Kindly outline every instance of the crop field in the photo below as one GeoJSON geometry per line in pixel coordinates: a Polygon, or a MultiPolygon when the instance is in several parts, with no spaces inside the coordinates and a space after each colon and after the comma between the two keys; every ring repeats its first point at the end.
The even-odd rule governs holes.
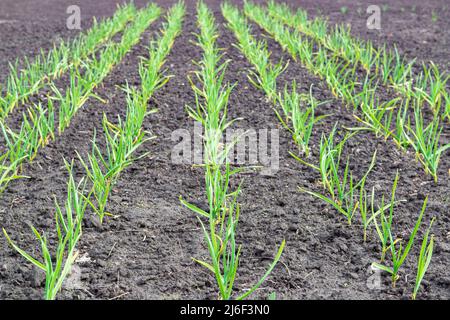
{"type": "Polygon", "coordinates": [[[370,1],[255,0],[113,1],[4,0],[0,1],[0,195],[0,300],[11,299],[180,299],[201,300],[268,299],[275,300],[334,299],[400,300],[409,299],[450,299],[450,21],[450,4],[445,0],[386,0],[377,4],[370,1]]]}

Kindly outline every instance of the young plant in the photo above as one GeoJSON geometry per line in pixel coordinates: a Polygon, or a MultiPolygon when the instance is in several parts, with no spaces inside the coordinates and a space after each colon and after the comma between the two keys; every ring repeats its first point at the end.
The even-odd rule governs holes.
{"type": "MultiPolygon", "coordinates": [[[[415,237],[419,228],[427,205],[428,197],[426,197],[417,221],[411,234],[408,242],[404,248],[402,244],[402,239],[394,239],[392,232],[392,217],[393,205],[391,205],[391,209],[390,214],[389,221],[385,221],[386,225],[386,231],[385,231],[388,235],[389,247],[391,254],[391,266],[384,265],[379,263],[372,263],[372,266],[379,269],[387,272],[391,274],[392,282],[394,288],[399,277],[399,270],[405,261],[414,243],[415,237]]],[[[381,219],[385,218],[382,214],[381,219]]],[[[384,242],[383,246],[387,245],[384,242]]]]}
{"type": "Polygon", "coordinates": [[[348,7],[344,6],[340,7],[340,12],[345,15],[346,14],[348,13],[348,7]]]}
{"type": "MultiPolygon", "coordinates": [[[[220,298],[226,300],[232,298],[240,258],[241,246],[236,244],[236,234],[240,213],[240,209],[237,199],[241,189],[240,185],[234,191],[230,189],[230,179],[242,169],[231,170],[228,155],[238,138],[235,138],[233,142],[223,145],[220,140],[226,128],[236,120],[227,121],[227,107],[230,93],[234,86],[223,82],[227,62],[220,64],[221,57],[220,52],[216,45],[215,40],[218,36],[214,16],[203,2],[199,2],[197,7],[198,23],[201,32],[197,35],[198,44],[203,50],[203,59],[198,65],[201,69],[195,74],[201,86],[197,86],[191,79],[192,86],[196,99],[196,108],[187,107],[188,114],[203,125],[205,130],[204,139],[204,159],[206,195],[209,206],[209,213],[180,198],[182,204],[199,215],[198,219],[201,225],[210,255],[211,262],[195,259],[193,260],[209,270],[215,277],[219,290],[220,298]],[[205,217],[208,221],[208,225],[200,219],[205,217]]],[[[266,272],[255,285],[243,294],[236,296],[238,300],[244,299],[255,291],[269,275],[279,260],[285,245],[283,241],[272,263],[266,272]]]]}
{"type": "Polygon", "coordinates": [[[367,238],[367,232],[368,228],[374,221],[379,214],[382,209],[375,211],[374,201],[375,195],[375,191],[374,187],[369,198],[366,190],[364,189],[366,180],[367,179],[363,178],[360,187],[360,191],[359,206],[361,218],[363,226],[363,241],[366,242],[367,238]],[[368,205],[368,199],[371,202],[368,205]]]}
{"type": "Polygon", "coordinates": [[[24,153],[30,162],[35,158],[40,147],[47,145],[49,141],[55,137],[54,133],[55,127],[55,118],[52,100],[49,100],[47,109],[44,109],[41,104],[35,105],[22,114],[22,125],[19,134],[14,134],[11,129],[8,129],[11,138],[15,140],[15,144],[18,148],[11,147],[8,151],[11,153],[10,157],[12,161],[21,157],[24,153]]]}
{"type": "Polygon", "coordinates": [[[434,10],[432,10],[432,22],[435,23],[438,21],[438,17],[439,17],[438,13],[434,10]]]}
{"type": "Polygon", "coordinates": [[[95,200],[97,205],[95,205],[89,198],[88,202],[98,216],[101,224],[105,214],[109,214],[105,210],[108,197],[116,177],[114,174],[117,172],[117,168],[108,168],[109,160],[105,160],[96,142],[95,134],[92,143],[92,150],[90,154],[88,154],[88,161],[84,161],[80,154],[77,151],[77,155],[86,172],[87,178],[92,182],[92,189],[91,193],[95,200]]]}
{"type": "Polygon", "coordinates": [[[29,108],[29,114],[38,128],[39,142],[39,146],[43,147],[49,143],[50,141],[55,139],[55,114],[52,100],[48,100],[47,109],[44,109],[40,103],[38,105],[34,105],[34,110],[29,108]]]}
{"type": "Polygon", "coordinates": [[[430,62],[430,66],[423,64],[422,68],[423,68],[422,78],[416,79],[416,83],[415,90],[416,96],[420,102],[420,97],[428,103],[431,109],[435,115],[438,115],[441,108],[443,102],[445,103],[443,95],[447,94],[446,88],[450,75],[445,76],[441,74],[437,66],[432,62],[430,62]]]}
{"type": "Polygon", "coordinates": [[[5,162],[5,158],[0,158],[0,193],[2,193],[6,188],[10,182],[17,179],[26,178],[26,176],[19,175],[19,171],[18,164],[21,160],[22,159],[18,159],[14,162],[9,164],[6,160],[5,162]]]}
{"type": "Polygon", "coordinates": [[[398,171],[394,180],[392,189],[391,194],[391,200],[389,204],[385,207],[385,199],[383,195],[379,212],[380,218],[380,226],[375,217],[375,224],[376,230],[382,245],[382,251],[381,255],[380,262],[383,263],[385,259],[386,253],[388,251],[389,247],[390,234],[392,226],[393,216],[395,204],[395,195],[398,183],[399,176],[398,171]],[[389,209],[389,216],[386,218],[385,210],[389,209]]]}
{"type": "Polygon", "coordinates": [[[415,59],[409,62],[406,61],[406,58],[402,58],[398,51],[397,47],[394,47],[394,56],[393,67],[390,76],[390,81],[394,88],[397,91],[407,95],[411,90],[412,70],[415,64],[415,59]]]}
{"type": "Polygon", "coordinates": [[[28,158],[27,147],[29,145],[28,140],[30,140],[26,133],[24,129],[24,122],[22,125],[22,129],[17,133],[10,128],[0,119],[0,124],[5,142],[7,150],[1,157],[1,159],[10,163],[15,163],[20,172],[22,167],[21,163],[28,158]]]}
{"type": "Polygon", "coordinates": [[[440,122],[439,117],[434,117],[431,122],[427,125],[424,124],[424,119],[421,108],[415,104],[414,109],[414,126],[411,122],[410,118],[407,125],[406,124],[407,132],[406,137],[416,152],[418,160],[422,163],[425,168],[425,171],[431,175],[434,179],[436,183],[438,179],[437,172],[441,156],[444,152],[450,148],[450,143],[443,145],[440,144],[440,138],[443,128],[439,123],[440,122]]]}
{"type": "Polygon", "coordinates": [[[318,104],[312,95],[312,86],[309,95],[302,95],[296,92],[297,85],[295,80],[293,80],[290,93],[286,84],[283,94],[279,93],[278,100],[279,104],[282,108],[284,116],[281,116],[279,112],[275,109],[275,113],[282,124],[292,135],[293,139],[300,149],[300,153],[305,155],[307,158],[309,155],[309,143],[312,133],[313,126],[325,116],[322,116],[315,118],[314,111],[318,104]],[[306,106],[302,104],[308,104],[306,106]]]}
{"type": "Polygon", "coordinates": [[[116,182],[121,172],[137,159],[147,156],[147,152],[135,159],[133,155],[140,145],[152,137],[146,138],[145,133],[142,129],[142,123],[144,118],[147,114],[146,107],[138,93],[129,89],[128,93],[127,116],[124,123],[119,116],[117,125],[109,122],[105,114],[103,118],[103,130],[106,143],[106,151],[105,156],[101,151],[97,145],[95,135],[93,140],[92,150],[86,162],[78,153],[78,157],[84,168],[87,176],[92,184],[92,193],[95,199],[96,204],[90,200],[89,203],[99,217],[100,222],[102,224],[105,214],[111,215],[105,211],[109,194],[113,186],[116,182]]]}
{"type": "MultiPolygon", "coordinates": [[[[218,285],[221,299],[226,300],[232,298],[235,278],[237,274],[241,250],[241,246],[236,244],[236,230],[239,219],[240,212],[240,208],[237,202],[237,197],[240,192],[240,186],[233,192],[227,192],[230,177],[236,173],[230,170],[229,164],[226,164],[224,173],[215,170],[215,176],[213,180],[221,188],[216,188],[214,198],[221,201],[211,208],[210,214],[190,204],[181,199],[182,203],[187,207],[201,216],[208,218],[209,222],[209,227],[203,223],[199,216],[198,219],[202,227],[205,238],[212,262],[210,263],[196,259],[193,260],[206,268],[214,274],[218,285]]],[[[257,290],[270,274],[280,259],[285,245],[284,239],[273,261],[269,266],[266,272],[259,280],[256,284],[243,294],[236,297],[237,300],[243,300],[257,290]]],[[[208,193],[212,191],[211,188],[208,193]]]]}
{"type": "Polygon", "coordinates": [[[60,105],[59,112],[59,135],[69,126],[71,120],[75,114],[84,104],[89,98],[91,94],[90,91],[94,84],[86,82],[80,74],[79,70],[75,70],[70,72],[69,85],[66,89],[65,95],[64,96],[54,84],[50,84],[50,88],[51,87],[55,96],[50,98],[54,100],[59,101],[60,105]]]}
{"type": "Polygon", "coordinates": [[[355,200],[357,194],[357,190],[364,181],[375,165],[376,161],[376,150],[373,156],[371,162],[367,171],[360,181],[355,183],[352,172],[349,169],[349,158],[347,158],[342,176],[340,168],[341,167],[343,147],[345,143],[353,134],[347,134],[341,142],[337,144],[334,143],[336,129],[336,125],[328,137],[322,136],[319,153],[319,166],[311,164],[292,154],[299,162],[308,166],[314,169],[320,173],[323,186],[329,195],[325,195],[300,187],[299,190],[318,198],[334,207],[339,212],[345,216],[349,224],[351,224],[354,214],[357,209],[357,204],[355,200]]]}
{"type": "Polygon", "coordinates": [[[76,247],[82,233],[82,223],[87,205],[86,199],[83,195],[86,189],[84,179],[82,179],[76,184],[73,174],[73,160],[71,164],[64,162],[69,173],[69,180],[67,186],[67,197],[63,211],[55,199],[56,212],[55,217],[57,240],[57,244],[56,251],[52,253],[48,243],[47,236],[31,226],[32,231],[40,244],[42,257],[41,260],[35,258],[19,247],[16,244],[9,236],[5,229],[3,228],[4,235],[13,248],[28,261],[38,268],[45,272],[46,276],[44,296],[46,300],[54,300],[57,294],[61,289],[63,282],[69,273],[78,255],[76,247]]]}
{"type": "MultiPolygon", "coordinates": [[[[359,123],[361,123],[362,127],[352,128],[350,129],[359,131],[364,130],[373,132],[378,137],[384,137],[386,141],[389,137],[393,137],[400,147],[402,146],[403,136],[398,137],[391,129],[394,117],[394,111],[398,108],[397,104],[400,99],[399,98],[395,98],[382,104],[376,94],[376,87],[372,89],[367,77],[363,87],[363,89],[360,94],[357,95],[357,100],[359,104],[359,108],[361,112],[361,116],[355,115],[354,116],[359,123]]],[[[399,123],[402,129],[404,124],[399,123]]],[[[401,118],[397,120],[403,119],[401,118]]]]}
{"type": "Polygon", "coordinates": [[[397,174],[392,190],[392,197],[391,202],[385,205],[385,199],[383,195],[381,202],[381,206],[376,210],[375,205],[375,190],[373,187],[370,196],[364,188],[365,187],[366,177],[363,178],[360,187],[360,193],[359,206],[361,218],[363,225],[363,239],[365,243],[367,239],[367,231],[371,224],[375,224],[376,229],[381,241],[383,246],[382,251],[382,257],[381,259],[383,262],[385,254],[387,250],[388,238],[388,230],[390,229],[390,225],[385,218],[385,213],[387,209],[393,210],[395,204],[396,204],[400,201],[395,201],[395,192],[397,187],[398,179],[398,174],[397,174]],[[382,216],[381,221],[381,229],[377,224],[377,219],[380,215],[382,216]]]}
{"type": "Polygon", "coordinates": [[[418,292],[420,288],[420,285],[424,277],[424,276],[428,269],[432,257],[434,245],[434,235],[431,235],[431,239],[430,236],[430,232],[433,224],[436,218],[432,218],[430,225],[425,234],[423,238],[420,252],[417,264],[417,274],[414,288],[412,296],[412,299],[415,300],[418,292]],[[428,242],[429,239],[431,240],[428,242]]]}

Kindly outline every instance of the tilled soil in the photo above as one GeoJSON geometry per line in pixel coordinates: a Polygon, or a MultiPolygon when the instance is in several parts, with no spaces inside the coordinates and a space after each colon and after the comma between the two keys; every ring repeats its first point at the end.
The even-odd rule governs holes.
{"type": "MultiPolygon", "coordinates": [[[[174,76],[151,100],[150,106],[159,110],[146,119],[145,128],[157,137],[144,144],[139,151],[150,153],[132,165],[122,174],[109,200],[108,211],[115,215],[99,226],[89,212],[79,246],[80,257],[58,298],[65,299],[216,299],[215,279],[202,267],[192,261],[192,257],[208,259],[201,228],[194,214],[180,204],[179,195],[203,208],[205,204],[203,171],[189,164],[174,164],[170,158],[175,143],[171,136],[175,130],[187,129],[193,137],[194,121],[187,116],[185,105],[194,105],[195,99],[187,76],[192,76],[197,67],[191,62],[201,60],[201,49],[194,44],[196,28],[195,1],[187,1],[188,11],[181,36],[177,39],[165,65],[168,73],[174,76]]],[[[236,41],[231,32],[225,28],[218,1],[208,1],[220,26],[218,43],[230,61],[225,78],[228,83],[239,83],[232,92],[229,108],[229,118],[242,118],[233,127],[248,129],[279,129],[279,169],[270,176],[249,170],[234,179],[243,179],[238,242],[243,244],[242,255],[236,286],[237,292],[247,289],[262,276],[283,239],[287,242],[281,261],[267,280],[251,298],[265,298],[274,291],[278,299],[405,299],[410,297],[415,275],[415,260],[418,255],[418,244],[406,262],[396,289],[391,289],[388,275],[373,274],[369,265],[380,258],[380,247],[375,233],[371,232],[365,244],[362,238],[362,228],[357,218],[351,226],[333,208],[318,200],[298,191],[298,185],[320,191],[319,174],[299,163],[288,154],[297,150],[291,138],[281,126],[264,94],[253,87],[248,80],[249,63],[233,45],[236,41]]],[[[106,100],[106,105],[92,99],[79,111],[66,131],[48,146],[42,149],[33,163],[25,166],[24,173],[31,178],[12,182],[0,197],[0,223],[20,246],[37,255],[40,251],[29,231],[28,223],[41,230],[49,230],[53,227],[54,197],[61,203],[64,199],[67,177],[62,158],[73,159],[77,150],[84,155],[89,149],[94,130],[100,131],[103,112],[111,119],[126,112],[125,94],[117,86],[140,84],[138,69],[139,56],[146,56],[148,40],[160,26],[159,21],[150,27],[139,43],[110,74],[96,93],[106,100]]],[[[440,167],[438,185],[426,174],[410,152],[401,152],[393,142],[375,138],[371,133],[360,133],[348,141],[345,156],[350,156],[351,168],[357,177],[361,177],[369,165],[373,153],[377,149],[377,163],[368,180],[368,188],[375,188],[377,195],[389,194],[396,171],[401,174],[396,198],[406,200],[396,208],[394,222],[397,235],[407,239],[427,194],[429,201],[422,231],[433,215],[438,217],[433,229],[436,239],[436,248],[419,299],[450,299],[450,277],[448,273],[450,244],[448,153],[443,156],[440,167]]],[[[289,66],[280,78],[280,87],[296,78],[301,92],[308,92],[312,84],[315,99],[326,102],[317,110],[319,114],[331,115],[315,126],[311,145],[313,152],[310,161],[316,162],[321,133],[328,134],[337,121],[340,137],[345,133],[344,128],[356,125],[353,114],[332,96],[325,83],[314,77],[296,62],[290,61],[289,66]]],[[[0,242],[0,299],[38,299],[42,297],[44,279],[42,273],[34,269],[9,247],[4,237],[0,242]]],[[[379,40],[397,43],[408,55],[437,60],[442,65],[444,60],[419,46],[409,48],[405,33],[394,32],[387,27],[380,30],[379,40]]],[[[59,21],[65,17],[65,5],[51,6],[57,1],[47,1],[55,20],[50,19],[42,23],[54,37],[71,37],[59,21]]],[[[40,29],[30,29],[29,36],[43,40],[39,43],[26,43],[18,41],[12,45],[19,54],[31,55],[40,47],[49,48],[52,42],[40,29]]],[[[107,1],[92,3],[83,0],[79,6],[95,16],[111,15],[115,6],[107,1]]],[[[254,24],[253,33],[267,39],[274,61],[290,59],[275,42],[270,39],[254,24]]],[[[23,20],[35,11],[20,12],[17,6],[8,7],[4,1],[1,5],[1,13],[23,20]]],[[[330,16],[330,22],[339,22],[339,3],[331,7],[321,0],[321,13],[330,16]]],[[[14,56],[3,40],[0,49],[9,53],[1,61],[2,66],[14,56]]],[[[417,1],[418,15],[432,4],[439,8],[437,1],[424,4],[417,1]]],[[[14,32],[23,32],[21,27],[11,27],[8,36],[15,40],[14,32]]],[[[315,11],[315,4],[301,1],[301,5],[311,11],[315,11]]],[[[444,44],[436,43],[437,50],[449,51],[444,44]]],[[[431,36],[435,30],[424,25],[424,30],[431,36]]],[[[449,128],[445,128],[443,140],[448,141],[449,128]]],[[[359,24],[353,14],[348,22],[359,24]]],[[[83,172],[77,166],[77,173],[80,177],[83,172]]],[[[445,22],[438,20],[439,26],[444,27],[445,22]]],[[[356,35],[372,37],[362,32],[356,35]]]]}
{"type": "Polygon", "coordinates": [[[307,10],[310,18],[321,16],[327,17],[331,26],[342,23],[351,25],[352,34],[360,38],[372,40],[376,44],[381,45],[385,44],[392,48],[396,45],[401,53],[411,60],[416,58],[420,61],[432,61],[440,65],[442,70],[449,70],[450,65],[448,60],[450,41],[449,25],[450,3],[445,0],[415,1],[404,0],[375,2],[368,0],[325,0],[320,2],[308,0],[289,0],[285,1],[295,7],[301,7],[307,10]],[[370,14],[365,11],[371,5],[378,5],[381,11],[380,30],[370,29],[365,25],[370,14]],[[432,19],[435,14],[437,20],[432,19]]]}

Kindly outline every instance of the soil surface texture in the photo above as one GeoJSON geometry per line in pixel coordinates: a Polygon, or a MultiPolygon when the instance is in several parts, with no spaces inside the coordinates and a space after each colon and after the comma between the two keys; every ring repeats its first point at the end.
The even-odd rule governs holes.
{"type": "MultiPolygon", "coordinates": [[[[197,217],[180,203],[179,196],[206,209],[203,169],[189,164],[174,164],[171,152],[178,141],[172,137],[175,130],[185,129],[194,137],[194,120],[188,116],[185,106],[195,106],[195,97],[189,81],[197,67],[193,62],[202,59],[202,49],[194,44],[197,29],[195,1],[189,0],[182,34],[177,38],[165,64],[166,73],[174,76],[152,98],[148,106],[159,110],[145,119],[145,129],[157,138],[147,141],[137,153],[148,153],[125,170],[111,194],[107,210],[114,215],[99,226],[93,212],[88,212],[79,246],[79,257],[58,298],[67,299],[218,299],[215,277],[191,259],[208,260],[209,256],[197,217]]],[[[236,292],[243,292],[255,284],[266,271],[283,239],[287,242],[281,260],[267,280],[250,298],[266,299],[274,291],[277,299],[409,299],[413,290],[420,244],[416,243],[402,270],[396,287],[392,288],[389,275],[372,271],[370,263],[379,261],[381,244],[372,227],[365,243],[358,213],[352,225],[329,205],[299,190],[299,186],[321,192],[320,174],[295,160],[289,153],[298,151],[288,132],[282,127],[264,93],[252,86],[247,75],[252,66],[234,45],[237,39],[225,25],[218,0],[207,0],[207,4],[214,11],[220,34],[218,44],[223,50],[225,60],[230,60],[225,77],[226,82],[238,84],[231,93],[228,118],[241,118],[232,128],[251,129],[262,135],[265,128],[279,133],[279,168],[266,175],[259,170],[247,170],[233,178],[234,188],[242,179],[241,215],[237,233],[242,252],[235,288],[236,292]]],[[[40,151],[33,162],[24,166],[23,174],[30,178],[13,181],[0,196],[0,224],[20,247],[39,257],[40,249],[29,228],[30,224],[54,238],[54,201],[64,202],[68,175],[62,160],[76,158],[76,151],[85,155],[90,149],[94,131],[101,132],[103,112],[110,120],[126,114],[126,94],[119,88],[127,83],[140,86],[138,67],[141,56],[148,56],[148,43],[161,27],[164,16],[147,29],[140,41],[112,71],[94,92],[107,102],[91,99],[78,112],[65,132],[40,151]]],[[[344,156],[350,158],[350,170],[360,179],[369,166],[373,153],[377,150],[376,165],[368,177],[367,188],[374,188],[378,199],[384,194],[389,197],[396,171],[400,174],[396,198],[402,200],[395,209],[394,228],[397,236],[407,240],[425,199],[429,195],[428,205],[418,240],[433,216],[438,217],[433,228],[436,244],[431,264],[422,284],[418,299],[450,299],[450,180],[450,152],[445,153],[441,159],[438,184],[426,174],[412,151],[402,152],[394,143],[363,132],[352,137],[347,143],[344,156]]],[[[408,58],[436,62],[442,70],[448,70],[450,31],[449,10],[446,0],[420,1],[416,0],[384,1],[381,30],[367,30],[366,25],[368,1],[287,0],[293,6],[306,8],[311,16],[328,16],[330,24],[349,23],[355,36],[390,46],[396,45],[408,58]],[[432,11],[438,12],[437,22],[432,19],[432,11]],[[344,6],[348,8],[345,14],[340,10],[344,6]]],[[[93,15],[98,18],[113,15],[116,1],[2,0],[0,4],[0,71],[0,83],[5,83],[8,63],[24,56],[32,58],[40,49],[47,50],[61,39],[68,39],[80,32],[66,29],[67,7],[74,4],[81,6],[82,31],[90,27],[93,15]]],[[[342,137],[348,128],[358,125],[351,111],[335,99],[326,84],[292,59],[262,30],[252,23],[252,32],[259,39],[266,38],[273,62],[290,60],[289,66],[279,79],[279,88],[295,79],[300,92],[308,93],[311,87],[315,98],[324,103],[316,110],[319,115],[330,115],[314,127],[309,161],[316,163],[322,133],[329,134],[336,122],[338,135],[342,137]]],[[[5,238],[0,236],[0,299],[42,299],[45,277],[11,248],[5,238]]],[[[449,142],[450,122],[441,134],[443,142],[449,142]]],[[[167,8],[176,1],[160,1],[162,7],[167,8]]],[[[76,173],[80,178],[84,170],[77,164],[76,173]]],[[[147,1],[134,1],[141,8],[147,1]]],[[[66,82],[64,77],[57,82],[63,87],[66,82]]],[[[19,121],[19,117],[12,117],[10,121],[19,121]]],[[[106,145],[99,139],[102,148],[106,145]]]]}

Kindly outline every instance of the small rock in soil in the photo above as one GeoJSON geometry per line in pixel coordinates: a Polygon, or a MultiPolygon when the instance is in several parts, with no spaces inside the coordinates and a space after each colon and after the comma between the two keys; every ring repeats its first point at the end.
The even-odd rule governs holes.
{"type": "Polygon", "coordinates": [[[264,252],[264,247],[262,246],[257,246],[254,250],[255,257],[256,256],[261,256],[264,252]]]}
{"type": "Polygon", "coordinates": [[[437,283],[441,286],[448,287],[450,287],[450,277],[441,277],[437,279],[437,283]]]}
{"type": "Polygon", "coordinates": [[[450,243],[445,243],[439,242],[437,246],[436,247],[436,248],[445,252],[450,252],[450,243]]]}
{"type": "Polygon", "coordinates": [[[42,270],[35,268],[34,267],[32,272],[31,279],[31,283],[34,288],[36,288],[41,287],[41,286],[44,282],[45,278],[45,274],[42,270]]]}
{"type": "Polygon", "coordinates": [[[338,245],[338,246],[342,251],[347,252],[348,250],[348,246],[342,242],[341,241],[338,245]]]}
{"type": "Polygon", "coordinates": [[[354,279],[358,279],[359,278],[358,274],[352,272],[348,274],[350,275],[349,276],[354,279]]]}
{"type": "Polygon", "coordinates": [[[87,228],[97,228],[101,230],[103,227],[97,215],[93,215],[86,219],[85,218],[85,223],[87,228]]]}
{"type": "Polygon", "coordinates": [[[100,260],[98,260],[97,263],[100,267],[106,267],[107,265],[106,261],[100,260]]]}

